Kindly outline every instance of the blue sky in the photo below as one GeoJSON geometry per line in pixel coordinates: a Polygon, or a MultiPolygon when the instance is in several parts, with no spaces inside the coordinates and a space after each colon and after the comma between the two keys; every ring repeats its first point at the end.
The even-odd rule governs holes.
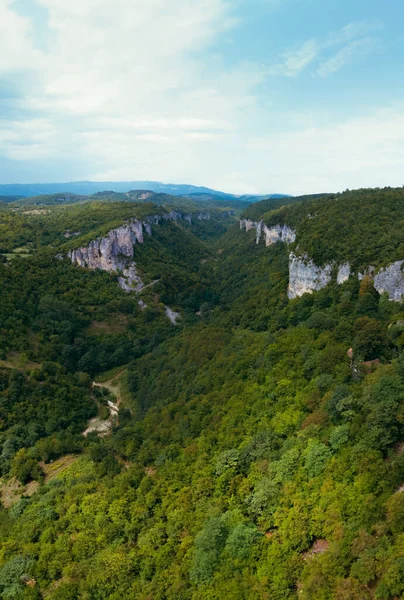
{"type": "Polygon", "coordinates": [[[83,180],[155,180],[205,185],[236,193],[284,192],[294,194],[404,184],[404,82],[401,75],[404,59],[403,0],[231,0],[19,0],[0,0],[0,183],[83,180]]]}

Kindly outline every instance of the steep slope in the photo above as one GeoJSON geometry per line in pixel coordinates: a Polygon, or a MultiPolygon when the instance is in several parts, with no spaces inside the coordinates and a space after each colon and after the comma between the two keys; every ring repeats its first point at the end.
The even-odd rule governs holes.
{"type": "MultiPolygon", "coordinates": [[[[289,298],[295,298],[322,289],[333,280],[342,285],[351,275],[361,279],[371,277],[379,294],[387,293],[391,300],[400,301],[404,294],[404,277],[402,270],[404,251],[403,223],[404,193],[402,189],[387,189],[381,190],[362,190],[315,199],[309,198],[299,203],[283,207],[276,211],[267,212],[254,221],[249,218],[249,211],[239,225],[248,231],[254,229],[257,233],[257,244],[263,237],[267,246],[282,240],[289,245],[289,298]]],[[[262,210],[268,206],[262,205],[262,210]]]]}
{"type": "MultiPolygon", "coordinates": [[[[127,363],[160,343],[189,321],[196,320],[195,312],[203,301],[211,297],[201,262],[209,257],[209,250],[191,231],[188,221],[185,225],[162,218],[168,214],[163,208],[147,204],[136,205],[100,203],[59,209],[55,208],[28,214],[5,209],[0,216],[0,230],[3,234],[0,267],[1,294],[0,303],[0,417],[1,429],[0,438],[5,454],[1,473],[10,474],[12,460],[20,449],[33,447],[36,443],[57,448],[51,455],[81,449],[81,433],[85,428],[87,419],[94,415],[96,405],[92,396],[90,376],[127,363]],[[77,268],[67,256],[75,248],[84,246],[131,220],[145,218],[150,214],[162,222],[145,247],[136,249],[136,264],[144,281],[142,294],[125,294],[119,287],[119,273],[77,268]],[[181,314],[179,328],[172,325],[181,314]]],[[[37,463],[22,452],[28,470],[25,477],[29,477],[37,463]]]]}

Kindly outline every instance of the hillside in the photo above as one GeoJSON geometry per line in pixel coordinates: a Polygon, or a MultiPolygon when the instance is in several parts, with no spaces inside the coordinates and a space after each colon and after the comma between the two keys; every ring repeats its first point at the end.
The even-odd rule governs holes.
{"type": "MultiPolygon", "coordinates": [[[[264,211],[260,214],[267,225],[280,224],[287,224],[296,229],[301,253],[306,253],[319,265],[335,260],[341,263],[348,260],[357,267],[366,267],[370,264],[388,262],[404,258],[403,210],[404,188],[386,188],[379,190],[366,189],[330,195],[317,199],[307,198],[300,202],[299,206],[287,205],[276,213],[264,211]]],[[[299,201],[299,197],[293,200],[299,201]]]]}
{"type": "Polygon", "coordinates": [[[4,598],[67,600],[233,599],[258,600],[392,600],[404,594],[402,543],[404,531],[404,311],[400,295],[391,301],[390,288],[379,294],[379,274],[391,264],[404,260],[401,217],[404,212],[404,192],[399,188],[260,202],[245,209],[240,222],[212,198],[212,218],[199,221],[195,202],[156,196],[124,202],[105,198],[61,206],[2,208],[0,215],[1,254],[0,271],[0,423],[1,429],[0,592],[4,598]],[[144,286],[127,292],[120,281],[132,267],[144,286]],[[81,432],[103,422],[102,434],[81,432]],[[341,265],[351,267],[338,279],[341,265]]]}

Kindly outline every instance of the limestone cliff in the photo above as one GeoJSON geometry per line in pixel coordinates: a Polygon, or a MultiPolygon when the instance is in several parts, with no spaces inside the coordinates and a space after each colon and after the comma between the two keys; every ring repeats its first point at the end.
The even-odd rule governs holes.
{"type": "Polygon", "coordinates": [[[82,247],[71,251],[68,255],[73,263],[86,268],[103,270],[109,272],[114,272],[121,273],[118,281],[121,288],[128,292],[133,291],[139,291],[144,286],[138,274],[133,260],[135,243],[144,243],[144,228],[150,236],[151,234],[151,227],[135,219],[117,228],[112,230],[104,237],[95,239],[86,247],[82,247]]]}
{"type": "MultiPolygon", "coordinates": [[[[191,224],[192,220],[191,215],[183,214],[175,210],[159,215],[150,215],[142,221],[134,219],[117,228],[110,231],[104,236],[91,241],[89,245],[70,251],[68,255],[73,264],[94,270],[98,269],[109,272],[119,273],[118,282],[121,288],[127,292],[139,291],[145,287],[138,274],[134,260],[134,246],[138,243],[144,243],[145,232],[148,236],[152,236],[152,225],[158,225],[163,221],[176,221],[184,220],[191,224]]],[[[197,219],[202,214],[204,219],[205,213],[197,213],[197,219]]]]}
{"type": "MultiPolygon", "coordinates": [[[[98,269],[119,274],[118,282],[121,288],[127,292],[140,291],[144,286],[138,274],[134,260],[134,244],[144,242],[144,234],[152,236],[152,225],[158,225],[163,221],[172,221],[177,222],[183,220],[192,225],[193,217],[200,221],[211,219],[211,212],[198,212],[193,215],[180,213],[177,209],[159,215],[155,214],[147,216],[143,221],[133,219],[121,226],[108,232],[104,237],[95,239],[87,246],[72,250],[68,254],[73,264],[94,270],[98,269]]],[[[227,211],[225,216],[232,216],[233,211],[227,211]]]]}
{"type": "Polygon", "coordinates": [[[243,229],[248,232],[249,231],[253,229],[257,229],[258,225],[258,223],[250,220],[251,219],[241,219],[240,222],[240,229],[243,230],[243,229]]]}
{"type": "Polygon", "coordinates": [[[326,286],[331,281],[332,269],[331,265],[326,265],[323,267],[318,267],[306,256],[298,257],[291,251],[289,258],[289,274],[288,297],[292,299],[299,297],[306,293],[311,293],[319,290],[326,286]]]}
{"type": "Polygon", "coordinates": [[[344,264],[340,266],[339,266],[337,274],[337,283],[340,285],[346,282],[349,278],[351,274],[351,267],[349,262],[348,262],[344,264]]]}
{"type": "MultiPolygon", "coordinates": [[[[321,268],[314,265],[312,261],[305,258],[298,258],[291,252],[289,264],[289,285],[288,292],[289,298],[299,297],[304,293],[316,291],[326,286],[331,280],[331,271],[333,265],[329,264],[321,268]]],[[[403,269],[404,263],[404,261],[397,261],[377,271],[374,266],[369,266],[363,273],[359,272],[357,276],[360,281],[366,276],[374,279],[374,287],[380,294],[387,293],[391,301],[401,302],[404,298],[404,273],[403,269]]],[[[349,262],[338,267],[337,278],[337,283],[342,284],[347,281],[352,273],[349,262]]]]}
{"type": "MultiPolygon", "coordinates": [[[[339,265],[335,261],[319,268],[307,255],[298,256],[292,251],[289,256],[289,274],[288,297],[291,299],[299,297],[306,293],[310,293],[320,290],[331,282],[333,269],[336,268],[336,282],[340,285],[346,282],[353,273],[349,262],[339,265]]],[[[368,266],[363,272],[357,272],[357,276],[360,281],[365,277],[371,277],[374,281],[375,288],[380,294],[387,293],[392,301],[404,301],[404,259],[393,263],[377,271],[376,267],[372,265],[368,266]]],[[[240,229],[248,231],[255,230],[257,234],[256,239],[257,245],[263,237],[267,247],[280,241],[290,245],[296,241],[296,232],[286,225],[277,225],[269,227],[262,220],[258,222],[243,218],[240,222],[240,229]]]]}
{"type": "Polygon", "coordinates": [[[404,294],[404,278],[403,267],[404,261],[397,261],[382,269],[374,276],[374,283],[375,289],[381,294],[388,293],[390,300],[395,301],[402,301],[404,294]]]}
{"type": "Polygon", "coordinates": [[[262,231],[260,237],[258,237],[260,232],[257,230],[257,244],[263,236],[265,240],[265,244],[267,247],[275,243],[279,242],[283,242],[287,244],[295,243],[296,237],[296,232],[289,227],[285,225],[281,226],[279,225],[268,227],[263,223],[262,226],[262,231]]]}
{"type": "Polygon", "coordinates": [[[263,220],[256,222],[246,219],[242,219],[240,222],[240,229],[245,229],[246,231],[255,230],[257,231],[256,239],[256,243],[259,244],[262,238],[265,240],[265,244],[267,247],[278,242],[283,242],[287,244],[293,243],[296,239],[296,232],[287,225],[277,225],[268,227],[263,220]]]}

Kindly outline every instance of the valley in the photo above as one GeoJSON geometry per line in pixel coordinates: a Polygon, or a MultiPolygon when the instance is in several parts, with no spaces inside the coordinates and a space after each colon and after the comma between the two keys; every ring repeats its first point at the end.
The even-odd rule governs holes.
{"type": "Polygon", "coordinates": [[[13,200],[0,209],[0,429],[0,594],[3,598],[66,600],[244,600],[392,600],[404,594],[402,540],[404,533],[404,353],[403,263],[404,257],[404,189],[386,187],[304,197],[269,198],[245,204],[132,191],[130,200],[112,196],[84,197],[62,205],[53,198],[21,202],[13,200]]]}

